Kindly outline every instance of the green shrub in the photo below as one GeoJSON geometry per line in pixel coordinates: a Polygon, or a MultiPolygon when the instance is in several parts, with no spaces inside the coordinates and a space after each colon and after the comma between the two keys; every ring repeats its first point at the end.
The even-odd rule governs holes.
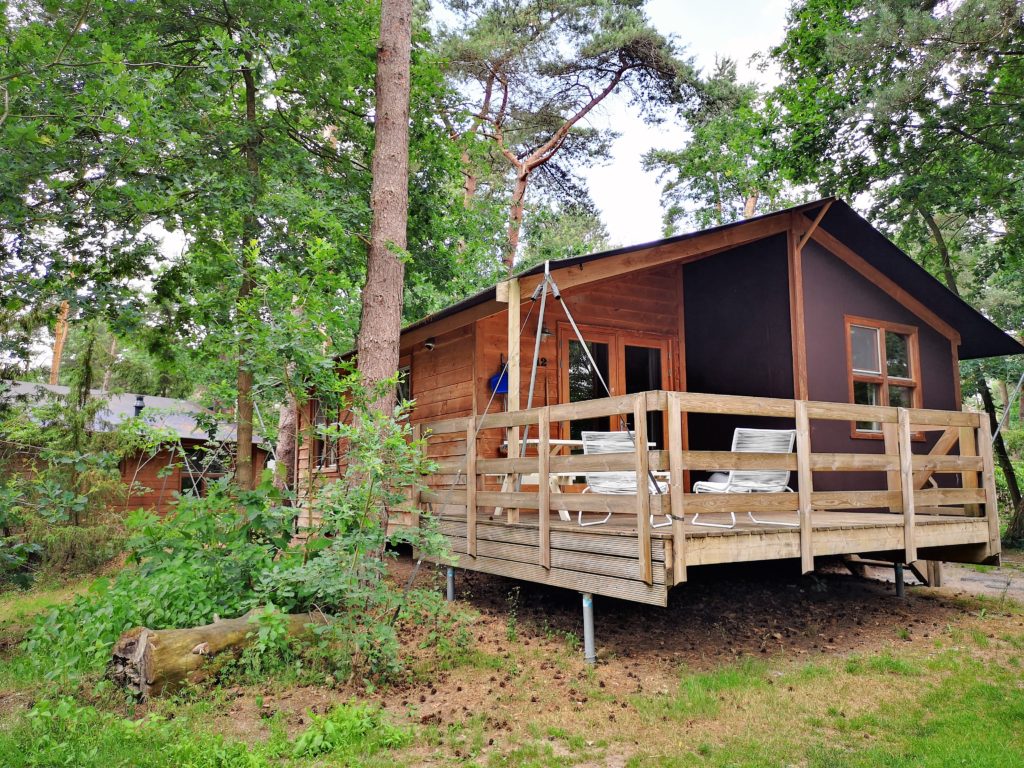
{"type": "Polygon", "coordinates": [[[139,721],[133,721],[78,704],[71,698],[40,701],[10,729],[0,730],[0,750],[5,768],[37,768],[41,766],[73,766],[77,768],[108,768],[112,766],[131,766],[135,768],[158,768],[164,766],[180,766],[190,768],[262,768],[277,764],[269,759],[264,750],[191,730],[185,724],[153,716],[139,721]]]}
{"type": "Polygon", "coordinates": [[[24,539],[27,543],[37,546],[40,571],[45,574],[59,576],[77,576],[93,573],[109,563],[124,551],[127,539],[123,524],[105,524],[74,526],[54,526],[37,519],[30,519],[26,524],[24,539]]]}
{"type": "MultiPolygon", "coordinates": [[[[399,487],[415,484],[428,467],[406,421],[369,409],[369,397],[352,378],[345,382],[346,406],[354,415],[352,422],[325,430],[324,438],[347,441],[349,466],[344,480],[319,489],[306,500],[323,524],[300,546],[291,546],[297,512],[266,478],[255,491],[240,491],[226,480],[212,485],[206,498],[183,497],[172,515],[162,518],[140,511],[127,520],[131,566],[111,581],[99,580],[90,594],[39,619],[25,645],[49,677],[69,678],[100,671],[109,659],[111,646],[123,632],[138,625],[159,629],[207,624],[216,616],[233,617],[259,606],[273,606],[254,625],[254,642],[237,667],[249,674],[269,672],[292,651],[279,635],[280,612],[316,611],[328,619],[304,653],[318,671],[347,679],[360,673],[367,680],[392,678],[402,670],[396,622],[441,622],[448,613],[439,600],[396,590],[386,581],[387,540],[384,511],[406,499],[399,487]]],[[[425,518],[419,530],[396,535],[429,553],[441,554],[443,541],[425,518]]]]}
{"type": "Polygon", "coordinates": [[[385,749],[393,749],[405,746],[411,741],[411,733],[406,729],[398,728],[386,720],[381,710],[368,705],[353,703],[346,705],[336,706],[325,716],[310,715],[311,724],[294,742],[293,757],[312,757],[331,752],[333,757],[347,762],[352,758],[370,756],[385,749]]]}

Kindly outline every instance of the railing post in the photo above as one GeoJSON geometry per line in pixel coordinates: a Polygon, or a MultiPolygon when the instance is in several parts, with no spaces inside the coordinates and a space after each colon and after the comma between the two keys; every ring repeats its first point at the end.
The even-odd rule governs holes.
{"type": "Polygon", "coordinates": [[[798,399],[795,403],[795,417],[797,461],[799,520],[800,528],[800,550],[801,572],[806,574],[814,571],[812,506],[813,478],[810,461],[811,447],[810,426],[806,401],[798,399]]]}
{"type": "Polygon", "coordinates": [[[913,459],[911,435],[910,412],[904,408],[898,408],[898,437],[900,456],[902,498],[904,515],[904,528],[905,562],[911,563],[917,560],[917,555],[915,537],[915,512],[913,459]]]}
{"type": "MultiPolygon", "coordinates": [[[[978,446],[974,427],[960,427],[959,432],[959,453],[961,457],[978,456],[978,446]]],[[[961,484],[964,489],[976,489],[980,487],[979,482],[978,471],[972,471],[961,472],[961,484]]],[[[981,516],[981,511],[979,505],[973,504],[964,505],[965,513],[972,516],[981,516]]],[[[986,421],[988,416],[981,416],[979,421],[986,421]]]]}
{"type": "Polygon", "coordinates": [[[476,418],[473,414],[469,419],[466,432],[466,510],[467,532],[467,554],[471,557],[477,557],[477,504],[476,500],[477,490],[477,483],[476,460],[477,456],[476,435],[476,418]]]}
{"type": "MultiPolygon", "coordinates": [[[[513,278],[508,281],[507,353],[507,412],[519,411],[521,394],[520,379],[521,348],[520,331],[521,289],[518,279],[513,278]]],[[[514,426],[508,429],[508,443],[507,458],[520,457],[520,427],[514,426]]],[[[515,507],[505,509],[507,523],[517,523],[519,519],[519,509],[515,507]]],[[[510,491],[519,491],[518,472],[508,476],[510,491]]]]}
{"type": "Polygon", "coordinates": [[[983,485],[985,493],[985,513],[988,525],[989,555],[998,555],[1001,551],[1000,527],[999,523],[993,452],[993,444],[990,421],[987,414],[979,414],[979,446],[983,461],[983,485]]]}
{"type": "Polygon", "coordinates": [[[547,569],[551,567],[550,554],[550,449],[549,441],[550,437],[550,414],[549,407],[544,407],[539,411],[538,426],[538,505],[539,527],[539,562],[541,566],[547,569]]]}
{"type": "Polygon", "coordinates": [[[673,583],[681,583],[687,580],[685,543],[684,510],[685,478],[682,454],[683,440],[681,400],[677,392],[668,392],[666,421],[668,425],[671,515],[673,520],[672,528],[673,556],[673,583]]]}
{"type": "MultiPolygon", "coordinates": [[[[882,429],[885,455],[897,457],[897,468],[886,471],[886,490],[890,493],[901,493],[902,484],[899,463],[900,459],[899,434],[898,423],[882,422],[882,429]]],[[[890,513],[902,512],[902,498],[899,504],[889,504],[890,513]]]]}
{"type": "Polygon", "coordinates": [[[645,393],[640,393],[634,397],[634,428],[636,488],[638,550],[641,580],[649,585],[653,585],[653,575],[651,543],[649,470],[649,453],[647,443],[647,409],[645,393]]]}

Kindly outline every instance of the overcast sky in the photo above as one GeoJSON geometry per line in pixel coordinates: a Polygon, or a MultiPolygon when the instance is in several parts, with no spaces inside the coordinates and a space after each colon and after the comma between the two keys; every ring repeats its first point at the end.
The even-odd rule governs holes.
{"type": "MultiPolygon", "coordinates": [[[[645,173],[641,167],[641,156],[650,148],[678,148],[686,135],[671,122],[652,127],[630,113],[624,99],[614,99],[591,120],[595,126],[612,125],[622,135],[613,146],[613,159],[608,165],[595,168],[586,173],[592,197],[600,209],[613,245],[630,245],[660,238],[662,231],[659,187],[654,174],[645,173]]],[[[698,67],[705,72],[712,67],[716,56],[727,56],[737,61],[741,80],[774,84],[774,73],[761,71],[749,60],[755,53],[762,52],[782,40],[788,0],[651,0],[645,8],[658,30],[677,39],[696,60],[698,67]]]]}

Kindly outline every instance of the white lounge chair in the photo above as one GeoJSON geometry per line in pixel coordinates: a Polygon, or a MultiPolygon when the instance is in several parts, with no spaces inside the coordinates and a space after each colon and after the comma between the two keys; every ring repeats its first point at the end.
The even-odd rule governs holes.
{"type": "MultiPolygon", "coordinates": [[[[618,495],[635,495],[638,491],[638,483],[635,471],[589,471],[585,473],[587,485],[583,492],[588,493],[618,495]]],[[[625,431],[614,432],[582,431],[584,455],[611,454],[635,454],[635,434],[625,431]]],[[[667,484],[648,477],[647,482],[650,493],[665,494],[669,491],[667,484]]],[[[582,528],[606,523],[611,517],[612,513],[608,513],[603,519],[586,522],[582,519],[583,511],[578,512],[578,523],[582,528]]],[[[670,516],[666,515],[667,523],[654,524],[654,514],[651,514],[651,527],[656,528],[667,527],[672,521],[670,516]]]]}
{"type": "MultiPolygon", "coordinates": [[[[749,493],[754,492],[767,493],[794,492],[789,486],[790,470],[732,470],[727,473],[721,472],[713,473],[708,480],[695,483],[692,490],[696,493],[749,493]]],[[[796,435],[795,430],[781,430],[746,428],[735,428],[731,451],[736,452],[773,453],[789,453],[793,451],[796,435]]],[[[735,512],[731,512],[731,524],[699,522],[700,513],[695,514],[692,524],[702,526],[732,529],[736,524],[735,512]]],[[[748,512],[751,521],[757,524],[777,525],[791,527],[799,527],[799,523],[762,520],[755,518],[752,512],[748,512]]]]}

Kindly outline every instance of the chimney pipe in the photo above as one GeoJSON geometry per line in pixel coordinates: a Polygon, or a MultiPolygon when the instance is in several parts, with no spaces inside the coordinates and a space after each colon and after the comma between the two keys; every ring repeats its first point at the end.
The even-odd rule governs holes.
{"type": "Polygon", "coordinates": [[[144,397],[142,394],[137,395],[134,407],[134,416],[138,418],[141,414],[145,406],[144,397]]]}

